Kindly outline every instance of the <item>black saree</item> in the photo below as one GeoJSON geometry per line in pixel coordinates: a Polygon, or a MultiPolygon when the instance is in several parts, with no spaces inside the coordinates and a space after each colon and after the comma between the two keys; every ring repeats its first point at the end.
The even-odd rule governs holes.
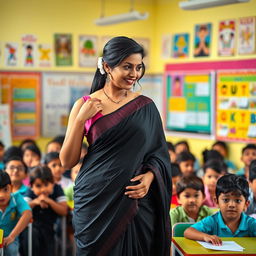
{"type": "Polygon", "coordinates": [[[106,255],[115,256],[169,256],[171,238],[170,231],[169,209],[171,194],[171,173],[169,156],[163,131],[162,124],[158,111],[152,100],[144,96],[139,96],[112,113],[99,118],[91,127],[88,133],[87,138],[90,145],[82,167],[75,181],[74,198],[75,203],[73,219],[78,256],[102,256],[106,255]],[[125,187],[132,184],[129,179],[146,171],[152,170],[155,176],[148,193],[143,199],[136,200],[125,196],[125,187]]]}

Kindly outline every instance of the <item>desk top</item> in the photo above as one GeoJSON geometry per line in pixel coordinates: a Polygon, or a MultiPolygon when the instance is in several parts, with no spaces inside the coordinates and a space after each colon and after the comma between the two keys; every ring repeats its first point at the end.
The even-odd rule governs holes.
{"type": "Polygon", "coordinates": [[[237,256],[247,255],[250,256],[256,256],[256,237],[230,237],[232,238],[224,237],[220,238],[224,241],[234,241],[241,246],[245,248],[243,252],[239,252],[221,251],[207,249],[205,248],[195,241],[182,237],[173,237],[172,240],[176,247],[182,252],[184,256],[199,256],[206,255],[204,256],[213,255],[227,255],[232,256],[230,255],[237,256]]]}

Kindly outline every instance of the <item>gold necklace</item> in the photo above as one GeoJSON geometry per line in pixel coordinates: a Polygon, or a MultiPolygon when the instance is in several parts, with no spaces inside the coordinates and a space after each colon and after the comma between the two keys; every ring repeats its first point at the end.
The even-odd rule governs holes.
{"type": "Polygon", "coordinates": [[[117,101],[113,100],[105,91],[104,88],[102,88],[105,95],[110,101],[116,104],[119,104],[126,96],[127,98],[127,92],[126,90],[124,96],[121,100],[117,101]]]}

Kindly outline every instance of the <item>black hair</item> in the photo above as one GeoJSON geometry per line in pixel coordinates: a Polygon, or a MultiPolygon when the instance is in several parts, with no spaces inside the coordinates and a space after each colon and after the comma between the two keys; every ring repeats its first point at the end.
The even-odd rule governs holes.
{"type": "Polygon", "coordinates": [[[1,189],[7,186],[7,185],[11,185],[11,180],[9,174],[5,171],[0,171],[0,187],[1,189]]]}
{"type": "Polygon", "coordinates": [[[7,161],[8,163],[8,159],[14,156],[16,156],[22,158],[23,154],[21,149],[20,148],[20,147],[15,146],[11,146],[7,148],[4,153],[3,158],[3,162],[5,165],[7,161]]]}
{"type": "MultiPolygon", "coordinates": [[[[143,59],[145,55],[145,52],[142,46],[132,39],[124,36],[117,36],[119,37],[115,37],[108,41],[104,47],[103,52],[103,62],[106,62],[110,68],[113,68],[117,66],[126,58],[133,54],[140,53],[143,59]]],[[[97,69],[94,76],[90,93],[92,93],[103,88],[106,82],[107,74],[101,74],[98,68],[97,69]]],[[[140,78],[138,81],[142,78],[145,72],[145,66],[143,62],[142,63],[142,74],[140,78]]]]}
{"type": "Polygon", "coordinates": [[[225,150],[228,154],[229,149],[228,151],[228,145],[223,141],[217,141],[212,145],[212,149],[214,146],[219,146],[225,149],[225,150]]]}
{"type": "Polygon", "coordinates": [[[31,187],[32,187],[36,179],[40,179],[43,183],[54,183],[54,179],[50,168],[45,165],[43,166],[38,166],[34,168],[30,174],[30,183],[31,187]]]}
{"type": "Polygon", "coordinates": [[[190,148],[188,142],[186,140],[183,140],[179,141],[174,145],[176,149],[176,147],[183,144],[184,145],[187,147],[188,151],[190,151],[190,148]]]}
{"type": "Polygon", "coordinates": [[[182,151],[184,152],[179,153],[176,158],[176,161],[178,164],[182,162],[192,160],[194,162],[195,162],[195,158],[193,154],[192,153],[187,151],[182,151]]]}
{"type": "Polygon", "coordinates": [[[206,150],[208,149],[204,150],[202,153],[203,157],[203,163],[205,163],[210,160],[214,160],[213,159],[223,162],[224,162],[224,159],[222,155],[216,150],[206,150]]]}
{"type": "Polygon", "coordinates": [[[4,149],[5,146],[3,142],[1,140],[0,143],[0,147],[3,147],[4,149]]]}
{"type": "Polygon", "coordinates": [[[5,163],[5,169],[6,167],[10,161],[19,161],[23,164],[25,173],[28,173],[28,169],[22,158],[23,157],[17,156],[12,156],[8,158],[5,163]]]}
{"type": "Polygon", "coordinates": [[[180,170],[179,165],[175,163],[171,163],[171,172],[172,178],[175,177],[183,175],[182,174],[180,170]]]}
{"type": "Polygon", "coordinates": [[[231,192],[236,194],[238,195],[242,195],[244,196],[246,201],[248,200],[249,194],[249,185],[246,179],[240,176],[238,176],[234,174],[226,174],[219,178],[216,185],[216,197],[218,201],[218,199],[221,193],[226,194],[231,192]]]}
{"type": "Polygon", "coordinates": [[[249,181],[252,182],[253,182],[254,179],[256,179],[256,159],[255,159],[253,160],[252,160],[249,166],[249,181]]]}
{"type": "Polygon", "coordinates": [[[23,154],[23,156],[26,150],[30,150],[31,151],[39,156],[40,159],[41,157],[41,152],[37,145],[36,145],[33,144],[29,145],[24,149],[23,154]]]}
{"type": "Polygon", "coordinates": [[[223,169],[223,164],[222,162],[215,159],[210,159],[212,160],[208,160],[203,166],[203,168],[204,174],[208,168],[210,168],[214,170],[216,172],[220,174],[222,173],[224,168],[223,169]]]}
{"type": "Polygon", "coordinates": [[[19,143],[19,148],[23,150],[23,146],[26,144],[35,145],[37,146],[36,141],[32,139],[28,138],[23,140],[22,140],[20,144],[19,143]]]}
{"type": "Polygon", "coordinates": [[[256,144],[247,144],[242,150],[242,154],[244,154],[244,153],[247,149],[251,149],[256,150],[256,144]]]}
{"type": "Polygon", "coordinates": [[[178,198],[179,196],[185,189],[189,188],[193,189],[197,191],[201,191],[205,196],[204,188],[204,184],[202,179],[194,175],[190,175],[192,176],[182,176],[180,180],[176,183],[176,190],[178,198]]]}
{"type": "Polygon", "coordinates": [[[44,164],[48,164],[50,162],[55,159],[59,159],[59,153],[57,152],[50,152],[46,154],[44,158],[44,164]]]}
{"type": "Polygon", "coordinates": [[[175,149],[173,143],[169,141],[166,141],[166,142],[168,149],[169,150],[173,152],[175,152],[175,149]]]}
{"type": "Polygon", "coordinates": [[[59,135],[55,137],[50,141],[53,142],[57,142],[58,143],[62,146],[64,142],[65,136],[66,135],[59,135]]]}

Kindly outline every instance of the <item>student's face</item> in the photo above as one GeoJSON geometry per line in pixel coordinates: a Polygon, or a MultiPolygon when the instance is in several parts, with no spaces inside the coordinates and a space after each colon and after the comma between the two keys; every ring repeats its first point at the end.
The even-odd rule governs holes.
{"type": "Polygon", "coordinates": [[[55,181],[59,181],[61,179],[63,172],[64,174],[64,169],[61,164],[60,159],[54,159],[48,163],[47,166],[51,169],[52,173],[53,176],[55,181]]]}
{"type": "Polygon", "coordinates": [[[4,187],[5,188],[0,188],[0,209],[5,209],[9,203],[11,194],[12,188],[10,184],[9,184],[4,187]]]}
{"type": "Polygon", "coordinates": [[[172,195],[176,195],[176,185],[179,180],[180,180],[180,176],[175,176],[177,177],[172,177],[172,195]]]}
{"type": "Polygon", "coordinates": [[[246,149],[243,154],[241,158],[241,160],[244,164],[244,165],[248,167],[250,164],[252,160],[256,159],[256,150],[254,149],[246,149]]]}
{"type": "Polygon", "coordinates": [[[252,160],[256,159],[256,150],[254,149],[246,149],[242,155],[241,160],[245,165],[246,166],[248,167],[250,164],[252,160]]]}
{"type": "Polygon", "coordinates": [[[187,144],[178,144],[180,145],[176,145],[175,148],[175,153],[178,154],[185,151],[189,151],[186,145],[187,144]]]}
{"type": "Polygon", "coordinates": [[[251,183],[250,181],[250,186],[254,196],[255,199],[256,197],[256,179],[254,179],[251,183]]]}
{"type": "Polygon", "coordinates": [[[178,201],[182,206],[187,214],[191,213],[196,213],[196,215],[199,211],[199,207],[200,208],[203,202],[204,198],[204,196],[202,192],[191,188],[187,188],[181,193],[180,194],[178,198],[178,201]]]}
{"type": "Polygon", "coordinates": [[[25,150],[23,156],[23,160],[25,164],[29,167],[34,167],[39,165],[40,163],[40,158],[37,154],[30,150],[26,149],[25,150]]]}
{"type": "Polygon", "coordinates": [[[13,161],[8,162],[6,166],[6,171],[9,175],[12,183],[22,183],[22,179],[23,181],[26,177],[27,176],[25,171],[25,167],[21,161],[15,160],[11,160],[13,161]]]}
{"type": "Polygon", "coordinates": [[[54,152],[60,152],[61,148],[61,145],[59,143],[55,142],[52,142],[48,144],[47,148],[47,152],[45,153],[54,152]]]}
{"type": "Polygon", "coordinates": [[[221,146],[217,144],[218,145],[213,146],[212,149],[218,151],[225,159],[227,156],[227,151],[225,150],[226,149],[221,146]]]}
{"type": "Polygon", "coordinates": [[[182,173],[184,176],[188,176],[194,174],[194,161],[190,160],[186,161],[183,161],[180,163],[179,164],[180,169],[182,173]]]}
{"type": "Polygon", "coordinates": [[[221,212],[224,220],[225,220],[225,222],[235,221],[239,221],[240,217],[242,212],[246,210],[249,204],[249,201],[246,201],[244,197],[245,196],[234,194],[236,193],[229,192],[231,193],[225,193],[227,194],[221,193],[220,195],[217,202],[221,212]]]}
{"type": "Polygon", "coordinates": [[[44,183],[41,179],[37,178],[34,182],[31,188],[34,193],[36,196],[40,196],[42,194],[46,195],[47,196],[48,196],[53,193],[54,183],[48,182],[44,183]]]}
{"type": "Polygon", "coordinates": [[[138,79],[141,77],[142,73],[142,58],[141,54],[137,53],[131,55],[125,59],[116,67],[112,69],[107,66],[104,62],[104,67],[106,71],[110,73],[110,81],[109,83],[113,86],[123,89],[130,90],[138,79]]]}
{"type": "Polygon", "coordinates": [[[78,164],[72,168],[71,173],[71,177],[72,181],[75,181],[77,174],[78,174],[81,167],[81,164],[78,164]]]}
{"type": "Polygon", "coordinates": [[[220,174],[214,170],[210,168],[207,168],[203,177],[203,181],[205,186],[207,186],[207,187],[210,192],[215,192],[217,180],[223,175],[220,174]]]}

